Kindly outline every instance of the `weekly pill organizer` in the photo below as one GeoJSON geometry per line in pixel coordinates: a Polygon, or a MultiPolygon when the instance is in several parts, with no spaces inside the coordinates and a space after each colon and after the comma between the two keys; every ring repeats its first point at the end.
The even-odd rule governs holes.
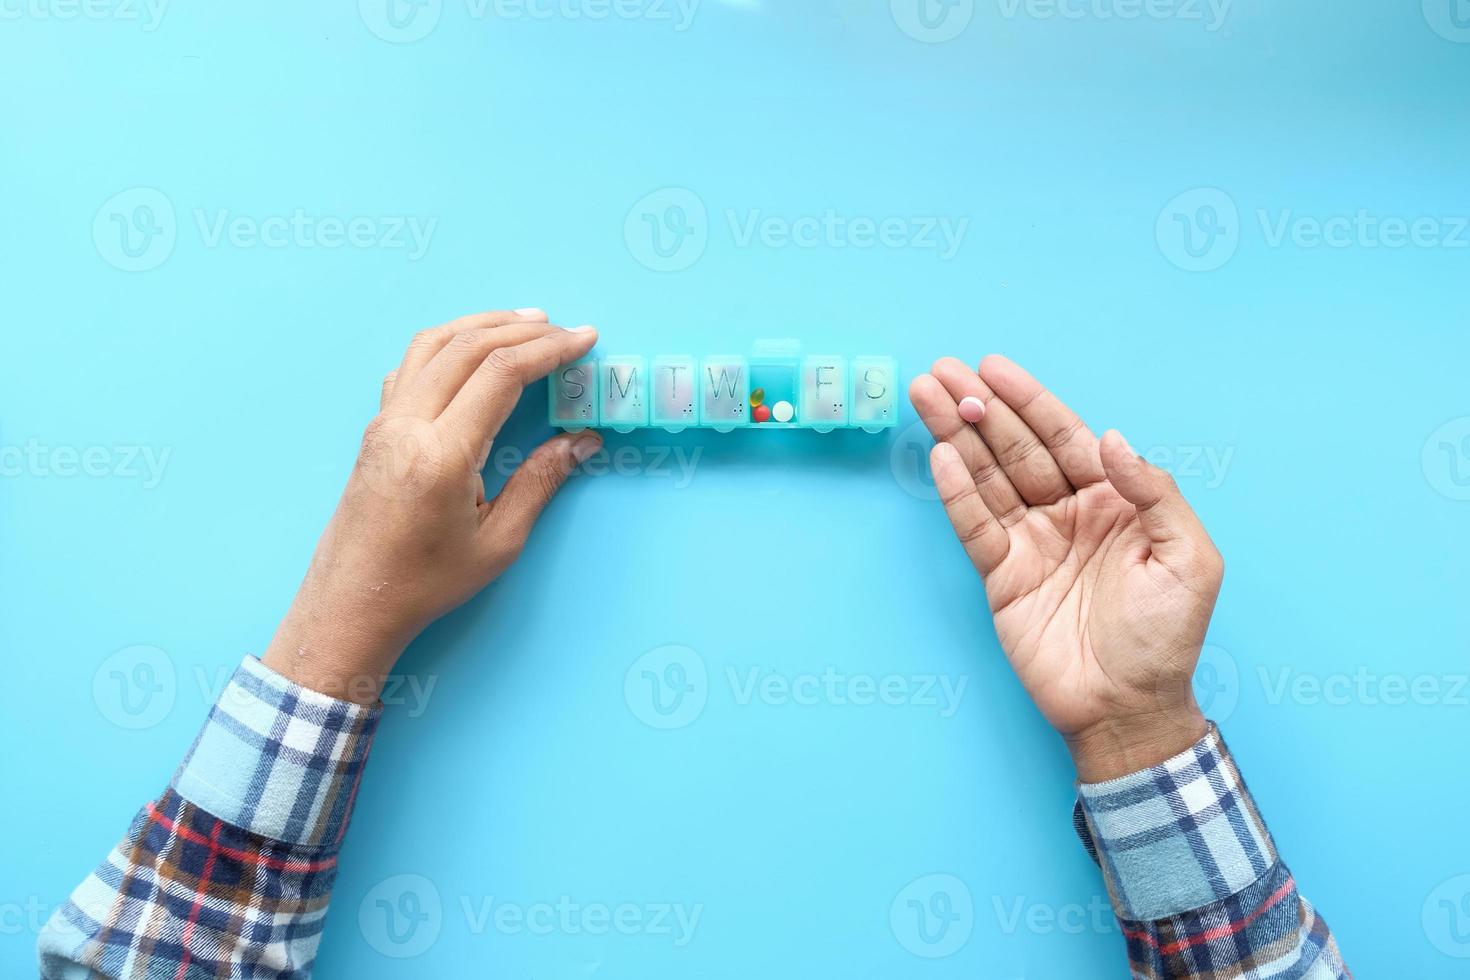
{"type": "Polygon", "coordinates": [[[759,341],[750,355],[593,355],[554,371],[549,383],[549,416],[551,425],[571,431],[598,426],[626,433],[638,428],[660,428],[670,432],[697,427],[727,432],[736,428],[811,429],[820,432],[855,428],[874,434],[897,424],[897,363],[891,356],[802,355],[797,341],[759,341]]]}

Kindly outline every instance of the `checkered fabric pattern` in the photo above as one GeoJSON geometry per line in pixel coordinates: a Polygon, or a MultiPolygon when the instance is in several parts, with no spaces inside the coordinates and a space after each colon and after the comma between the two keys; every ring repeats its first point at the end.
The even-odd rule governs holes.
{"type": "Polygon", "coordinates": [[[340,701],[295,685],[248,656],[219,698],[168,790],[138,814],[126,836],[52,917],[39,938],[40,971],[43,978],[70,978],[301,980],[309,976],[335,876],[337,856],[381,710],[340,701]]]}
{"type": "Polygon", "coordinates": [[[1351,978],[1324,920],[1302,899],[1215,725],[1190,749],[1154,767],[1109,782],[1080,785],[1074,821],[1082,841],[1102,869],[1126,942],[1134,978],[1242,978],[1351,978]]]}

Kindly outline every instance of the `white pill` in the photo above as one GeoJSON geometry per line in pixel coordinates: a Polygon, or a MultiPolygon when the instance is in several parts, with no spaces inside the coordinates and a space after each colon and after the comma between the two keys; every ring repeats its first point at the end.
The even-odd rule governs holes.
{"type": "Polygon", "coordinates": [[[790,402],[782,400],[775,403],[772,407],[772,416],[775,422],[786,423],[791,421],[794,416],[794,408],[790,402]]]}

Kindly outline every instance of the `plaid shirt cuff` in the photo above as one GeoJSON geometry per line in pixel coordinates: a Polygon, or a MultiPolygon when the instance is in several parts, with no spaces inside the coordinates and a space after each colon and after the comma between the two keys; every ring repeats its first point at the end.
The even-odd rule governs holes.
{"type": "Polygon", "coordinates": [[[1079,835],[1102,868],[1114,910],[1124,920],[1151,921],[1178,915],[1227,899],[1260,881],[1277,863],[1276,848],[1217,729],[1212,723],[1207,734],[1190,749],[1149,769],[1103,783],[1080,784],[1076,820],[1079,835]]]}
{"type": "Polygon", "coordinates": [[[180,797],[228,824],[286,844],[335,849],[344,835],[381,709],[342,701],[297,685],[247,655],[218,700],[171,784],[180,797]]]}

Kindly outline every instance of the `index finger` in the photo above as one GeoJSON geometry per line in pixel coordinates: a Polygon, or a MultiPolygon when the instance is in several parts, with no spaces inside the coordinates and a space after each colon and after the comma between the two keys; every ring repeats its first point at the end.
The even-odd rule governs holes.
{"type": "Polygon", "coordinates": [[[1001,399],[1017,413],[1051,454],[1067,479],[1076,490],[1105,480],[1105,475],[1101,461],[1099,440],[1073,411],[1018,364],[1000,355],[992,354],[983,359],[978,374],[1001,399]]]}
{"type": "Polygon", "coordinates": [[[560,367],[584,357],[596,343],[597,333],[593,327],[585,326],[569,330],[554,329],[549,333],[517,345],[498,348],[485,357],[442,413],[440,419],[449,432],[459,435],[466,444],[480,451],[492,441],[514,408],[525,387],[560,367]]]}

